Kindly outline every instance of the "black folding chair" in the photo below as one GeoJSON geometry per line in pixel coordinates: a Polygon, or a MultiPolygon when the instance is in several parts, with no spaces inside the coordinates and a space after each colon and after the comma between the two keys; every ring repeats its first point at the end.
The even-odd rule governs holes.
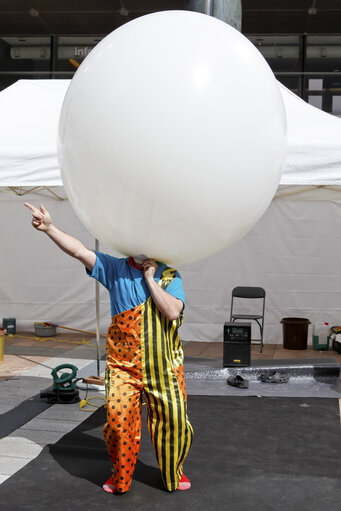
{"type": "Polygon", "coordinates": [[[260,342],[260,353],[263,349],[263,336],[264,322],[265,300],[266,293],[264,289],[260,287],[243,287],[239,286],[234,288],[232,292],[231,308],[230,315],[230,321],[241,320],[251,320],[255,321],[258,325],[260,329],[260,339],[252,340],[252,342],[260,342]],[[236,309],[236,298],[238,299],[237,304],[237,309],[241,303],[239,299],[261,299],[262,301],[258,309],[259,314],[236,314],[234,311],[234,306],[236,309]]]}

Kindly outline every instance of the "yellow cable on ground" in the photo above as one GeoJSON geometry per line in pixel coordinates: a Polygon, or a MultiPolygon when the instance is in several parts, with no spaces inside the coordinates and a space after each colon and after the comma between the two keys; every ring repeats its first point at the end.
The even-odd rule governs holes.
{"type": "MultiPolygon", "coordinates": [[[[93,344],[88,340],[82,339],[82,341],[72,341],[60,339],[56,339],[52,337],[40,337],[26,336],[14,334],[8,334],[5,336],[9,339],[6,340],[14,340],[16,337],[21,338],[29,339],[38,341],[42,343],[49,341],[64,343],[71,344],[76,344],[81,345],[86,344],[91,347],[96,348],[97,348],[97,346],[93,344]]],[[[100,348],[105,348],[105,344],[104,346],[100,346],[100,348]]]]}
{"type": "Polygon", "coordinates": [[[101,406],[99,405],[93,404],[91,401],[92,399],[97,398],[103,399],[105,402],[105,398],[103,396],[99,395],[94,395],[96,396],[92,396],[86,399],[84,399],[80,401],[80,410],[84,412],[92,412],[95,410],[91,409],[85,409],[83,408],[87,405],[89,405],[95,408],[99,408],[101,406]]]}
{"type": "MultiPolygon", "coordinates": [[[[98,334],[96,332],[82,330],[69,327],[55,324],[55,323],[40,322],[36,321],[35,323],[34,321],[34,326],[37,325],[42,325],[45,327],[52,327],[65,329],[85,334],[96,335],[98,334]]],[[[106,334],[102,334],[100,333],[99,335],[102,337],[106,337],[106,334]]]]}

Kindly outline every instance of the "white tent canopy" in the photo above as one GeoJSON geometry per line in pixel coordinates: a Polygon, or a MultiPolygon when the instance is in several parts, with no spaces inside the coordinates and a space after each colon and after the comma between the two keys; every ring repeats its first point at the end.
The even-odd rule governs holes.
{"type": "Polygon", "coordinates": [[[341,120],[306,103],[282,85],[280,85],[287,115],[288,129],[288,149],[281,181],[281,185],[341,185],[341,120]]]}
{"type": "MultiPolygon", "coordinates": [[[[338,188],[341,184],[341,120],[312,107],[281,86],[288,119],[288,153],[281,182],[281,198],[274,200],[264,216],[252,230],[232,248],[202,262],[180,268],[187,295],[185,321],[181,331],[183,340],[221,340],[223,324],[227,319],[232,287],[239,285],[257,285],[267,290],[265,333],[265,342],[282,342],[280,318],[289,316],[308,317],[313,324],[328,321],[332,324],[340,324],[341,282],[339,254],[341,250],[340,224],[341,210],[338,188]],[[322,185],[337,190],[310,194],[291,195],[293,190],[305,190],[322,185]]],[[[51,321],[81,329],[95,329],[94,283],[86,277],[79,263],[56,249],[48,238],[30,228],[30,217],[23,205],[24,199],[7,191],[7,187],[51,187],[59,195],[64,196],[56,155],[57,126],[60,110],[69,80],[20,80],[0,94],[0,133],[1,137],[0,158],[0,202],[1,234],[4,245],[0,257],[0,317],[16,317],[19,327],[33,329],[33,321],[51,321]]],[[[25,199],[38,204],[43,201],[57,226],[79,238],[90,248],[94,248],[94,240],[77,219],[68,201],[57,201],[49,196],[40,197],[43,191],[35,190],[25,199]]],[[[101,303],[104,331],[108,324],[110,309],[106,292],[101,290],[101,303]]]]}
{"type": "Polygon", "coordinates": [[[1,140],[0,153],[0,186],[58,186],[62,185],[57,159],[57,129],[60,112],[65,94],[71,80],[20,80],[0,93],[0,136],[1,140]]]}
{"type": "MultiPolygon", "coordinates": [[[[61,106],[70,80],[20,80],[0,93],[0,135],[1,139],[0,158],[0,186],[62,186],[56,154],[57,150],[57,127],[61,106]]],[[[341,185],[341,120],[307,104],[280,84],[282,95],[287,113],[288,127],[288,152],[281,181],[282,185],[341,185]]]]}

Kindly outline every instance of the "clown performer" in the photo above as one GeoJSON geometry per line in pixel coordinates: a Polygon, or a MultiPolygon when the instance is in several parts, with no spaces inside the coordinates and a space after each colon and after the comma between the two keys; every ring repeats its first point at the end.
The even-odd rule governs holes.
{"type": "Polygon", "coordinates": [[[104,492],[113,493],[123,493],[129,490],[140,447],[142,396],[144,392],[148,413],[148,427],[165,487],[168,491],[190,489],[191,483],[183,473],[183,464],[192,442],[193,431],[187,416],[187,404],[183,365],[183,351],[178,332],[183,320],[183,311],[185,299],[181,277],[177,271],[151,259],[118,258],[86,248],[82,242],[57,228],[52,222],[49,214],[42,204],[39,209],[28,203],[24,204],[32,213],[32,226],[39,231],[45,232],[58,247],[71,256],[77,259],[85,266],[87,274],[100,282],[109,291],[111,304],[112,322],[107,332],[106,355],[106,403],[107,419],[103,432],[109,455],[113,463],[113,474],[103,485],[104,492]]]}

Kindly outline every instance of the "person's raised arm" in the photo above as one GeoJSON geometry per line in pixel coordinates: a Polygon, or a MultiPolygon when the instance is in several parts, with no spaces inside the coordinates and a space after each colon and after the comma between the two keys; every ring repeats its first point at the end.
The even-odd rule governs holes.
{"type": "Polygon", "coordinates": [[[179,299],[176,298],[160,287],[158,283],[154,280],[154,276],[158,265],[154,260],[150,259],[146,259],[142,264],[144,273],[144,276],[148,286],[151,293],[152,298],[156,306],[160,312],[164,315],[171,321],[177,319],[183,309],[183,302],[179,299]]]}
{"type": "Polygon", "coordinates": [[[52,224],[51,217],[43,205],[40,205],[40,209],[38,209],[30,203],[23,204],[32,212],[32,224],[34,228],[41,232],[45,232],[56,245],[69,255],[79,260],[91,272],[96,262],[96,253],[85,247],[81,241],[62,231],[52,224]]]}

